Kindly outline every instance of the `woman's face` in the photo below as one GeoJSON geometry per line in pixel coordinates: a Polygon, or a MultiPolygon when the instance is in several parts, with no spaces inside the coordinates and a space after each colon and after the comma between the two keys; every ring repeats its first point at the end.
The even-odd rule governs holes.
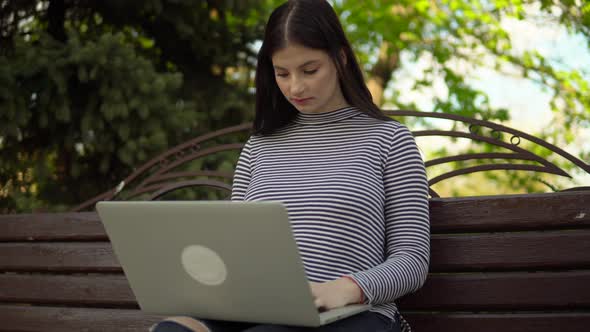
{"type": "Polygon", "coordinates": [[[285,97],[298,111],[305,113],[320,113],[330,111],[348,106],[340,87],[337,71],[333,61],[327,53],[321,50],[313,49],[294,44],[288,44],[288,46],[277,51],[273,54],[272,59],[276,83],[285,97]]]}

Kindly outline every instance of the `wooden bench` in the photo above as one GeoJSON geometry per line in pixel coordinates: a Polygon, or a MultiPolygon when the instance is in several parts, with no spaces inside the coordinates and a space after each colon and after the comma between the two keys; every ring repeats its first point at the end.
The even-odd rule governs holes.
{"type": "MultiPolygon", "coordinates": [[[[590,191],[562,193],[431,199],[432,248],[431,273],[423,289],[398,301],[403,312],[416,332],[453,331],[533,331],[537,332],[570,331],[587,331],[590,327],[590,191]]],[[[144,314],[140,311],[95,212],[7,215],[0,217],[0,331],[144,331],[161,317],[144,314]]]]}

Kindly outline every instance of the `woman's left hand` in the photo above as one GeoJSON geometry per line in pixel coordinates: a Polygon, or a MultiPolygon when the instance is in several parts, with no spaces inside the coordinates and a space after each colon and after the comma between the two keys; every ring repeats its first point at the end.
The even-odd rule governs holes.
{"type": "Polygon", "coordinates": [[[316,307],[319,309],[323,309],[328,310],[343,307],[349,304],[359,303],[362,297],[362,292],[355,282],[347,278],[341,278],[323,283],[310,282],[310,286],[316,307]]]}

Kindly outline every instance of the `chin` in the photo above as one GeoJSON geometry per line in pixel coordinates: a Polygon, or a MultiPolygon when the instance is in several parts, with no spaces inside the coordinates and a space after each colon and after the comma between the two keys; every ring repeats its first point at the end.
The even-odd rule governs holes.
{"type": "Polygon", "coordinates": [[[308,113],[313,112],[313,109],[306,105],[303,105],[291,104],[300,112],[308,113]]]}

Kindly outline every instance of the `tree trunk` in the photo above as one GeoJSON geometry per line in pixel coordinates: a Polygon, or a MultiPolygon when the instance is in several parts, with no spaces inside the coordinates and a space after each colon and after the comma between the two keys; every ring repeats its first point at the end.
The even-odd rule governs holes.
{"type": "Polygon", "coordinates": [[[64,0],[52,0],[49,4],[47,12],[48,26],[48,33],[56,40],[62,42],[66,42],[67,38],[64,25],[65,21],[66,6],[64,0]]]}
{"type": "Polygon", "coordinates": [[[399,66],[399,50],[393,48],[389,42],[383,42],[381,45],[377,62],[370,72],[370,75],[367,82],[367,85],[373,97],[373,100],[376,105],[381,106],[384,102],[383,97],[384,91],[393,73],[399,66]]]}

